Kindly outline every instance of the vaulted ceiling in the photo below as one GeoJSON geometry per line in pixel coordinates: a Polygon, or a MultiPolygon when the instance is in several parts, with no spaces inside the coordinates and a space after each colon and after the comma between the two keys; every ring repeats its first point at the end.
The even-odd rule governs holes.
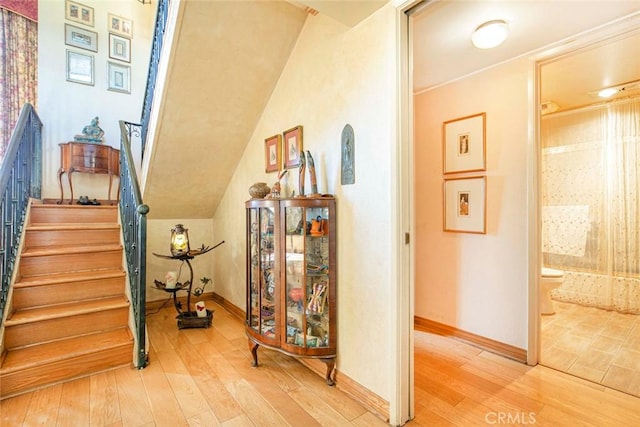
{"type": "Polygon", "coordinates": [[[148,218],[212,218],[217,207],[295,44],[308,14],[322,13],[350,26],[355,25],[385,4],[387,0],[325,2],[321,1],[218,1],[183,0],[172,58],[152,153],[144,153],[152,156],[145,185],[144,200],[151,208],[148,218]]]}

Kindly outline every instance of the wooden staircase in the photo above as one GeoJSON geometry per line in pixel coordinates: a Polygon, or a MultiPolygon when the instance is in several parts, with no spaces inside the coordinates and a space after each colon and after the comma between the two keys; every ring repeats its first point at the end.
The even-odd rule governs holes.
{"type": "Polygon", "coordinates": [[[117,220],[117,206],[49,205],[32,203],[22,251],[17,265],[18,273],[13,289],[12,300],[6,305],[9,314],[5,324],[4,343],[0,366],[0,399],[22,393],[37,388],[125,365],[131,365],[133,358],[133,338],[128,326],[129,303],[125,293],[125,273],[123,269],[123,251],[120,241],[120,227],[117,220]]]}

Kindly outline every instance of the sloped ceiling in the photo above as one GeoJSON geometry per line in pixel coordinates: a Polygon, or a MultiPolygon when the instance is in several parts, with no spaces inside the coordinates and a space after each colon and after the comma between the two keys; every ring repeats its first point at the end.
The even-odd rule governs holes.
{"type": "Polygon", "coordinates": [[[212,218],[214,213],[249,139],[288,59],[307,16],[304,10],[288,2],[203,1],[187,0],[184,5],[180,32],[165,89],[166,93],[156,135],[153,161],[148,171],[144,199],[151,209],[149,215],[150,219],[167,218],[212,218]]]}
{"type": "Polygon", "coordinates": [[[387,0],[293,1],[217,1],[183,0],[184,6],[180,28],[165,89],[166,93],[154,143],[153,161],[147,174],[144,199],[150,207],[149,219],[187,218],[212,218],[227,186],[295,44],[308,13],[322,13],[349,26],[355,26],[385,4],[387,0]]]}

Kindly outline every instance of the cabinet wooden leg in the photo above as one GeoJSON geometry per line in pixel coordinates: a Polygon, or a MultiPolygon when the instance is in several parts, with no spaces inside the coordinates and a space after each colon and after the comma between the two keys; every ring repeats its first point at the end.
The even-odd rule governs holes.
{"type": "Polygon", "coordinates": [[[260,344],[254,343],[250,340],[249,341],[249,346],[252,354],[253,360],[251,366],[253,367],[257,367],[258,365],[258,361],[257,352],[259,345],[260,344]]]}
{"type": "Polygon", "coordinates": [[[327,385],[331,386],[335,385],[335,382],[333,378],[332,379],[332,374],[334,370],[335,364],[335,360],[336,359],[333,358],[329,359],[321,359],[327,366],[326,376],[325,377],[327,385]]]}

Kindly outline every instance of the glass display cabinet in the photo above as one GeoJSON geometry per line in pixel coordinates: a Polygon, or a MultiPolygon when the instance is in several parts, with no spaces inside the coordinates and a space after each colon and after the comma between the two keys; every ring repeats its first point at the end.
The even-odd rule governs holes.
{"type": "Polygon", "coordinates": [[[260,345],[279,350],[292,356],[318,358],[327,365],[326,380],[329,385],[335,384],[332,375],[335,366],[336,348],[336,228],[335,199],[331,197],[314,198],[268,199],[252,199],[246,203],[247,225],[247,289],[246,328],[253,357],[253,367],[258,365],[257,350],[260,345]]]}

